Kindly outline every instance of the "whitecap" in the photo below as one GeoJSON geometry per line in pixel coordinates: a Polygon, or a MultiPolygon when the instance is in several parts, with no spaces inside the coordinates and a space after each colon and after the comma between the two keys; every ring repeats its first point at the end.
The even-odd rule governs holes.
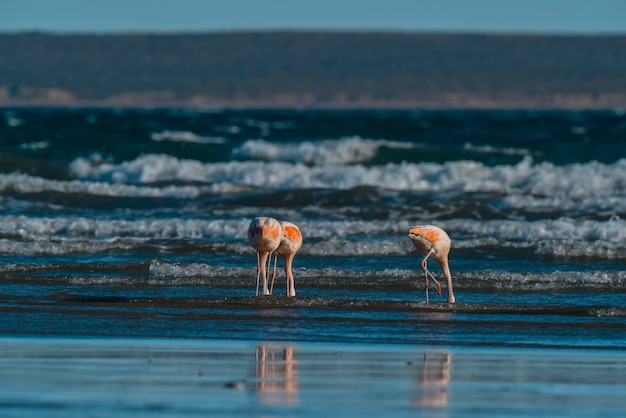
{"type": "Polygon", "coordinates": [[[362,186],[371,186],[399,190],[438,191],[508,191],[516,173],[520,168],[510,168],[492,169],[475,162],[458,162],[442,164],[433,163],[415,164],[407,163],[368,167],[360,165],[348,166],[318,166],[310,167],[301,163],[246,161],[233,161],[225,163],[204,163],[194,160],[185,160],[166,155],[142,155],[134,160],[116,164],[95,161],[81,156],[69,165],[69,170],[77,177],[90,180],[120,183],[148,183],[170,181],[221,182],[275,189],[299,189],[318,188],[347,189],[362,186]],[[507,180],[504,176],[512,177],[507,180]]]}
{"type": "MultiPolygon", "coordinates": [[[[96,194],[146,196],[151,195],[191,197],[204,193],[238,193],[254,188],[269,190],[320,189],[345,190],[364,186],[397,191],[412,191],[429,193],[462,194],[486,193],[495,195],[494,205],[499,209],[520,209],[527,211],[571,210],[580,213],[626,213],[626,158],[610,164],[595,161],[560,166],[547,162],[535,164],[531,157],[525,157],[515,165],[488,166],[476,161],[454,161],[442,163],[404,163],[367,166],[361,164],[347,165],[308,165],[302,162],[265,161],[237,161],[210,163],[158,154],[149,154],[116,164],[96,157],[79,157],[68,166],[70,173],[85,182],[69,182],[59,183],[31,178],[22,185],[12,181],[17,189],[74,189],[96,194]],[[149,188],[150,184],[164,182],[193,182],[194,186],[178,186],[170,188],[149,188]],[[131,184],[145,184],[140,189],[131,184]],[[205,183],[207,188],[195,185],[205,183]],[[108,183],[121,185],[115,187],[108,183]]],[[[290,151],[275,150],[285,158],[290,151]]],[[[0,186],[10,178],[0,175],[0,186]]]]}
{"type": "Polygon", "coordinates": [[[19,148],[25,150],[35,151],[49,148],[50,146],[50,142],[48,141],[32,141],[34,142],[24,143],[20,144],[19,148]]]}
{"type": "Polygon", "coordinates": [[[413,148],[412,144],[404,142],[381,140],[364,139],[357,136],[335,140],[307,141],[280,143],[261,140],[248,140],[233,151],[233,157],[237,159],[244,159],[268,161],[278,161],[322,166],[331,165],[344,165],[367,162],[374,158],[381,147],[406,148],[413,148]]]}
{"type": "Polygon", "coordinates": [[[189,131],[173,131],[167,130],[160,132],[153,132],[150,136],[153,141],[160,142],[164,141],[193,143],[204,144],[222,144],[227,141],[221,137],[213,137],[201,136],[189,131]]]}
{"type": "Polygon", "coordinates": [[[483,153],[488,154],[495,154],[515,156],[530,156],[531,154],[530,150],[524,148],[504,147],[498,147],[487,145],[475,145],[468,142],[464,144],[464,149],[470,151],[483,153]]]}
{"type": "MultiPolygon", "coordinates": [[[[610,289],[621,288],[626,284],[626,272],[618,271],[564,271],[558,270],[546,273],[526,272],[512,272],[496,270],[480,270],[468,272],[453,272],[453,280],[456,290],[486,290],[539,292],[610,289]]],[[[344,286],[370,288],[390,288],[407,287],[416,288],[421,286],[421,282],[417,280],[415,270],[397,268],[373,270],[350,269],[330,267],[320,268],[296,268],[297,282],[301,285],[311,287],[327,287],[340,288],[344,286]]],[[[217,266],[212,264],[188,262],[170,262],[160,259],[154,259],[150,261],[149,274],[151,279],[164,279],[170,282],[195,283],[202,281],[215,283],[216,279],[224,284],[224,279],[235,280],[248,277],[251,283],[254,276],[254,266],[248,267],[217,266]]],[[[235,285],[241,285],[238,281],[235,285]]]]}
{"type": "MultiPolygon", "coordinates": [[[[170,241],[176,246],[181,239],[201,243],[208,252],[217,251],[235,254],[252,253],[245,237],[250,217],[230,219],[175,218],[144,218],[132,220],[78,217],[31,217],[20,215],[0,216],[0,236],[15,239],[3,239],[0,244],[5,254],[27,254],[102,251],[113,248],[131,249],[143,245],[161,245],[170,241]]],[[[480,221],[469,219],[457,219],[435,222],[448,232],[453,241],[453,249],[475,249],[488,248],[490,253],[496,254],[500,251],[520,250],[526,256],[529,252],[537,255],[558,258],[584,257],[611,260],[626,259],[626,220],[615,218],[602,221],[590,220],[577,220],[564,217],[559,219],[531,221],[503,220],[480,221]]],[[[423,223],[418,219],[374,221],[328,220],[293,220],[297,222],[306,241],[299,254],[312,257],[343,256],[400,256],[414,254],[415,250],[406,235],[411,225],[423,223]]]]}
{"type": "Polygon", "coordinates": [[[70,239],[95,239],[99,240],[124,238],[139,239],[183,239],[226,238],[238,237],[244,239],[250,219],[226,220],[211,220],[187,218],[183,219],[178,218],[125,220],[100,218],[96,219],[81,217],[30,217],[22,215],[0,216],[0,235],[7,236],[16,236],[22,239],[35,241],[45,240],[53,236],[55,240],[70,239]]]}
{"type": "MultiPolygon", "coordinates": [[[[240,193],[248,189],[231,183],[217,183],[203,186],[169,185],[159,187],[153,186],[111,183],[104,181],[70,180],[53,180],[26,174],[12,173],[10,174],[0,174],[0,191],[11,190],[25,194],[50,192],[70,194],[85,194],[97,196],[120,197],[165,198],[174,198],[187,199],[194,198],[204,195],[232,193],[240,193]]],[[[75,166],[77,171],[85,173],[92,170],[81,164],[85,161],[81,161],[75,166]]]]}
{"type": "Polygon", "coordinates": [[[604,221],[571,219],[566,217],[552,220],[525,221],[505,220],[482,221],[466,220],[454,220],[443,222],[443,226],[450,231],[455,245],[460,248],[473,248],[483,246],[518,247],[532,248],[535,253],[562,258],[583,257],[589,257],[609,259],[620,259],[626,257],[626,222],[620,219],[610,218],[604,221]],[[463,239],[454,240],[455,233],[463,239]]]}
{"type": "Polygon", "coordinates": [[[12,127],[12,128],[21,126],[27,123],[25,120],[16,116],[14,112],[10,111],[6,111],[3,115],[7,126],[12,127]]]}

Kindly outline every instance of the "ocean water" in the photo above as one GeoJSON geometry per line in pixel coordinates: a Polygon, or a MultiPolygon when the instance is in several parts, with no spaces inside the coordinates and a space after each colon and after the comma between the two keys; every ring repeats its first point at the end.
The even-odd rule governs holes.
{"type": "MultiPolygon", "coordinates": [[[[618,352],[626,346],[626,111],[376,111],[54,109],[0,108],[0,332],[4,338],[145,338],[348,345],[355,347],[410,346],[440,349],[560,350],[579,353],[618,352]],[[298,224],[305,241],[293,264],[297,297],[285,298],[285,277],[280,259],[273,296],[255,298],[256,256],[247,241],[247,227],[254,216],[271,216],[298,224]],[[432,290],[426,304],[421,258],[407,236],[410,226],[428,223],[444,228],[452,239],[450,263],[457,303],[452,306],[432,290]]],[[[430,269],[441,279],[439,267],[431,261],[430,269]]]]}
{"type": "MultiPolygon", "coordinates": [[[[405,343],[575,346],[626,348],[626,116],[625,112],[435,111],[281,111],[66,109],[2,109],[0,121],[0,286],[5,334],[105,335],[405,343]],[[286,299],[280,260],[274,298],[255,298],[256,256],[246,239],[247,225],[254,216],[271,216],[299,224],[305,242],[294,263],[297,299],[286,299]],[[407,236],[410,226],[425,223],[442,226],[453,239],[450,262],[458,304],[451,306],[430,290],[431,304],[426,304],[420,257],[407,236]]],[[[430,268],[442,277],[433,261],[430,268]]]]}

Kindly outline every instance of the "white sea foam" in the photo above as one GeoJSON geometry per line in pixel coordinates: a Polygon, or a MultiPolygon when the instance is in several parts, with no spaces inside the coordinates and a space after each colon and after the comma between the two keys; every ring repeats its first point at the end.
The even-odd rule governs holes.
{"type": "Polygon", "coordinates": [[[339,140],[305,141],[294,143],[283,143],[269,142],[262,140],[249,140],[233,151],[233,157],[240,159],[245,159],[299,163],[322,166],[331,165],[343,165],[366,162],[375,157],[380,147],[407,148],[413,148],[411,143],[383,140],[364,139],[357,136],[345,138],[339,140]]]}
{"type": "MultiPolygon", "coordinates": [[[[239,159],[301,163],[309,165],[346,165],[358,163],[365,163],[373,159],[382,147],[397,149],[409,149],[424,150],[433,149],[433,145],[428,145],[417,142],[406,142],[381,139],[370,139],[354,136],[337,139],[314,141],[288,142],[272,142],[260,139],[246,141],[239,147],[233,150],[233,157],[239,159]]],[[[518,156],[530,156],[531,152],[527,148],[497,147],[485,145],[476,145],[466,142],[464,149],[473,152],[487,154],[518,156]]]]}
{"type": "Polygon", "coordinates": [[[24,143],[20,144],[20,148],[26,150],[35,151],[49,148],[50,146],[50,142],[48,141],[33,141],[35,142],[24,143]]]}
{"type": "MultiPolygon", "coordinates": [[[[538,292],[581,289],[610,289],[623,287],[626,282],[626,271],[595,271],[581,272],[577,271],[529,272],[508,272],[497,270],[480,270],[469,272],[454,272],[455,289],[459,290],[468,289],[495,288],[506,291],[534,291],[538,292]]],[[[295,270],[297,285],[330,286],[338,289],[341,285],[371,287],[396,287],[401,283],[419,286],[414,269],[383,269],[371,270],[345,269],[332,267],[320,268],[297,268],[295,270]]],[[[150,261],[149,269],[150,279],[164,280],[167,284],[188,282],[193,283],[225,279],[239,279],[247,277],[254,278],[253,267],[216,266],[211,264],[168,262],[158,258],[150,261]]]]}
{"type": "MultiPolygon", "coordinates": [[[[619,270],[568,271],[556,269],[548,272],[486,270],[452,271],[456,290],[483,289],[497,289],[501,291],[527,291],[534,292],[583,290],[596,289],[612,290],[624,288],[626,281],[626,272],[619,270]]],[[[182,262],[168,261],[158,258],[144,261],[149,264],[147,275],[142,277],[115,276],[107,275],[67,275],[64,279],[74,284],[84,285],[95,284],[129,284],[135,282],[143,284],[164,285],[242,286],[243,283],[249,283],[252,290],[255,276],[254,257],[249,257],[249,262],[244,265],[219,265],[209,262],[182,262]]],[[[294,267],[296,286],[338,289],[344,287],[376,288],[421,287],[420,274],[413,268],[381,268],[377,269],[339,268],[330,263],[319,262],[320,266],[315,268],[302,267],[297,263],[294,267]]],[[[69,268],[63,264],[25,264],[5,263],[0,265],[0,272],[11,275],[27,273],[63,270],[69,268]]],[[[45,243],[33,243],[36,248],[35,254],[42,253],[60,255],[64,253],[80,251],[80,242],[45,243]]],[[[104,245],[90,244],[90,251],[104,251],[108,249],[104,245]]],[[[284,280],[284,274],[281,270],[277,278],[278,284],[284,280]]],[[[599,315],[611,315],[611,312],[600,312],[599,315]]],[[[0,244],[12,244],[4,240],[0,240],[0,244]]]]}
{"type": "Polygon", "coordinates": [[[44,240],[52,237],[56,239],[69,238],[92,239],[115,239],[124,237],[142,239],[146,238],[155,239],[189,239],[237,237],[244,238],[249,224],[249,219],[234,220],[213,220],[172,218],[168,219],[149,219],[127,220],[94,219],[82,217],[31,217],[20,215],[0,216],[0,235],[16,236],[26,240],[44,240]]]}
{"type": "Polygon", "coordinates": [[[184,199],[195,198],[201,195],[207,194],[237,193],[247,189],[235,184],[228,183],[224,184],[220,183],[202,186],[177,186],[171,185],[156,187],[119,183],[111,183],[107,181],[97,181],[75,180],[68,181],[54,180],[24,174],[13,173],[9,174],[0,174],[0,192],[9,189],[14,190],[19,193],[33,193],[52,192],[72,194],[86,194],[98,196],[156,198],[179,198],[184,199]]]}
{"type": "Polygon", "coordinates": [[[151,135],[151,140],[159,142],[164,141],[177,142],[181,142],[205,144],[221,144],[225,143],[225,139],[221,137],[213,137],[201,136],[189,131],[171,131],[167,130],[158,133],[154,131],[151,135]]]}
{"type": "MultiPolygon", "coordinates": [[[[82,217],[34,217],[7,215],[0,218],[0,236],[16,236],[16,240],[4,240],[2,247],[4,252],[31,254],[38,251],[45,253],[47,247],[51,252],[76,251],[82,245],[86,251],[92,245],[98,248],[127,248],[155,241],[162,243],[171,240],[189,240],[196,241],[215,250],[239,254],[252,251],[247,242],[246,233],[250,218],[226,219],[177,218],[124,220],[94,219],[82,217]]],[[[453,248],[470,249],[485,247],[529,250],[536,254],[558,257],[595,257],[609,259],[626,259],[626,221],[616,218],[603,221],[578,221],[567,217],[554,220],[526,221],[502,220],[484,221],[456,219],[437,223],[448,231],[453,241],[453,248]]],[[[386,221],[324,221],[304,220],[297,222],[306,240],[299,254],[316,257],[337,256],[373,256],[406,255],[415,251],[406,236],[408,229],[420,220],[386,221]]]]}
{"type": "Polygon", "coordinates": [[[292,121],[267,121],[250,118],[240,119],[236,118],[230,121],[246,126],[251,127],[258,129],[261,136],[269,136],[271,129],[278,130],[287,130],[296,128],[296,123],[292,121]]]}
{"type": "Polygon", "coordinates": [[[12,111],[5,111],[3,115],[7,126],[12,127],[18,127],[23,125],[27,122],[26,121],[16,116],[14,112],[12,111]]]}
{"type": "MultiPolygon", "coordinates": [[[[483,221],[468,219],[460,219],[437,222],[437,224],[447,230],[452,238],[454,248],[473,249],[483,247],[517,248],[530,250],[537,254],[559,257],[596,257],[610,259],[626,258],[626,220],[613,218],[602,221],[587,220],[583,221],[567,218],[560,218],[553,220],[524,221],[508,220],[483,221]]],[[[324,256],[329,254],[350,256],[359,255],[402,255],[414,251],[406,235],[411,225],[420,223],[419,219],[397,221],[393,220],[373,222],[361,221],[309,221],[298,223],[304,236],[315,243],[302,248],[303,254],[315,256],[324,256]]]]}
{"type": "Polygon", "coordinates": [[[527,149],[522,148],[504,147],[497,147],[486,145],[475,145],[468,142],[464,144],[464,149],[470,151],[483,153],[488,154],[495,154],[517,156],[530,156],[531,152],[527,149]]]}
{"type": "MultiPolygon", "coordinates": [[[[347,189],[362,186],[370,186],[394,190],[470,193],[481,192],[505,194],[513,196],[531,196],[538,199],[575,200],[594,199],[626,196],[626,158],[611,164],[595,162],[558,166],[548,162],[535,164],[529,156],[514,165],[487,166],[476,161],[457,161],[442,163],[414,163],[388,164],[377,166],[350,165],[309,166],[302,163],[247,161],[235,161],[219,163],[203,163],[199,161],[180,159],[166,155],[149,154],[117,164],[90,158],[79,157],[68,167],[74,176],[87,180],[120,183],[147,183],[169,181],[189,181],[209,183],[226,183],[256,187],[279,189],[301,189],[316,188],[347,189]]],[[[513,206],[529,202],[516,203],[515,197],[504,202],[513,206]]]]}
{"type": "MultiPolygon", "coordinates": [[[[436,223],[448,231],[453,241],[453,247],[469,249],[484,247],[518,248],[530,250],[537,254],[559,257],[596,257],[610,259],[626,258],[626,221],[614,218],[603,221],[583,221],[567,218],[553,220],[526,221],[504,220],[483,221],[464,219],[443,221],[436,223]]],[[[304,237],[321,238],[312,246],[302,250],[311,255],[322,256],[329,254],[342,255],[401,255],[413,250],[405,236],[411,225],[419,223],[419,219],[412,221],[387,221],[373,222],[351,221],[323,222],[305,222],[300,225],[304,237]]]]}

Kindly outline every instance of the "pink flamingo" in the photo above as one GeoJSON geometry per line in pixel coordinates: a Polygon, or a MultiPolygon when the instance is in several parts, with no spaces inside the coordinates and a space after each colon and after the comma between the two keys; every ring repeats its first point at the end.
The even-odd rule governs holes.
{"type": "MultiPolygon", "coordinates": [[[[296,295],[294,278],[292,272],[292,262],[298,250],[301,248],[303,240],[302,235],[298,227],[293,222],[281,221],[282,233],[281,241],[276,253],[284,256],[284,266],[287,279],[287,296],[291,297],[296,295]]],[[[273,290],[273,279],[271,288],[273,290]]],[[[272,290],[270,290],[271,295],[272,290]]]]}
{"type": "MultiPolygon", "coordinates": [[[[281,242],[282,232],[282,228],[280,223],[276,219],[268,217],[258,217],[252,220],[248,229],[248,240],[250,244],[257,251],[257,274],[256,295],[259,296],[259,277],[263,277],[262,295],[269,295],[268,285],[267,281],[269,273],[269,267],[271,260],[271,254],[277,250],[281,242]]],[[[276,264],[273,268],[275,272],[276,264]]]]}
{"type": "Polygon", "coordinates": [[[428,293],[428,280],[430,276],[436,284],[437,293],[441,296],[441,285],[428,270],[427,262],[428,258],[433,258],[439,265],[447,281],[448,299],[448,303],[455,303],[455,297],[453,291],[451,274],[448,263],[448,257],[451,245],[451,240],[446,232],[442,229],[436,226],[430,225],[421,225],[410,228],[408,236],[416,247],[424,257],[421,263],[421,266],[425,272],[426,297],[426,301],[429,302],[428,293]]]}

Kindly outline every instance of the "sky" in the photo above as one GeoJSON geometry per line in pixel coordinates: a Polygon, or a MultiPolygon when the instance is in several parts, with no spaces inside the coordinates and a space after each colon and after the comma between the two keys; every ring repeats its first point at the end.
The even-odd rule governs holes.
{"type": "Polygon", "coordinates": [[[0,31],[9,32],[34,30],[60,32],[179,32],[288,29],[299,30],[372,30],[415,31],[600,34],[611,33],[626,34],[626,0],[167,0],[1,0],[0,31]]]}

